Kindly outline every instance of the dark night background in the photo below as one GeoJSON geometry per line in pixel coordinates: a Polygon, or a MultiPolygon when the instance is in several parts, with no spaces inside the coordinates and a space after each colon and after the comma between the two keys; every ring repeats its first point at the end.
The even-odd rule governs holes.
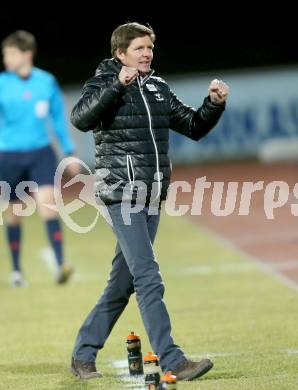
{"type": "Polygon", "coordinates": [[[117,25],[130,21],[137,21],[141,23],[150,23],[156,32],[157,38],[155,47],[153,67],[160,75],[177,73],[200,72],[208,70],[253,68],[263,66],[298,65],[298,49],[295,12],[287,9],[287,14],[278,8],[274,14],[271,6],[269,14],[262,15],[258,8],[239,3],[239,8],[231,11],[223,10],[212,4],[209,9],[203,9],[199,3],[196,10],[168,6],[168,13],[163,13],[149,4],[150,12],[143,10],[136,12],[136,7],[126,3],[133,11],[120,12],[116,4],[110,12],[94,8],[83,9],[82,2],[79,7],[74,7],[68,12],[59,10],[53,6],[43,11],[24,9],[17,12],[3,11],[0,17],[0,40],[16,29],[25,29],[35,34],[38,44],[38,54],[36,60],[36,65],[54,73],[61,84],[80,83],[92,76],[97,65],[103,58],[110,57],[110,37],[113,30],[117,25]]]}

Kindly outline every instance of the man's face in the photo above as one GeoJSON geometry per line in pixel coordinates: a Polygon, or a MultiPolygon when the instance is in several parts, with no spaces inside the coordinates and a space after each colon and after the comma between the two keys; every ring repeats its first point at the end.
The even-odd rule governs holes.
{"type": "Polygon", "coordinates": [[[18,73],[19,72],[25,67],[31,64],[33,55],[34,54],[30,51],[22,51],[16,47],[4,47],[3,50],[3,62],[6,69],[10,71],[18,73]]]}
{"type": "Polygon", "coordinates": [[[126,54],[118,49],[117,52],[117,57],[119,58],[123,65],[135,68],[141,73],[148,73],[150,70],[153,57],[153,48],[154,46],[151,40],[150,36],[146,35],[145,36],[136,38],[131,41],[129,46],[127,49],[126,54]]]}

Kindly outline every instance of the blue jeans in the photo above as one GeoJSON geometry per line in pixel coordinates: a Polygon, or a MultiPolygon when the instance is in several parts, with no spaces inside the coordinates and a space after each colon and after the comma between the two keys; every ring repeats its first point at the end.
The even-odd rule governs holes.
{"type": "Polygon", "coordinates": [[[73,353],[75,360],[94,362],[96,358],[98,350],[103,347],[113,327],[129,301],[130,295],[136,292],[137,301],[144,325],[154,352],[160,357],[160,364],[163,371],[173,369],[180,363],[186,359],[179,346],[175,345],[171,336],[171,322],[163,299],[164,291],[164,286],[159,269],[152,247],[159,223],[160,212],[156,215],[148,215],[148,207],[135,214],[131,214],[131,225],[125,225],[121,214],[121,203],[107,206],[113,223],[113,230],[117,237],[116,253],[112,265],[112,269],[108,283],[102,296],[85,321],[79,331],[73,353]]]}

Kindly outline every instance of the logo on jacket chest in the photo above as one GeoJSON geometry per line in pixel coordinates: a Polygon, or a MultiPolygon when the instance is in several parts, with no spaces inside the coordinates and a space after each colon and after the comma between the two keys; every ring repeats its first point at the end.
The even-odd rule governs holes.
{"type": "Polygon", "coordinates": [[[154,84],[150,84],[148,83],[147,82],[146,87],[148,90],[148,91],[153,92],[158,92],[158,91],[155,85],[154,84]]]}
{"type": "Polygon", "coordinates": [[[164,97],[158,92],[158,90],[154,84],[148,84],[147,82],[146,87],[148,90],[149,91],[154,93],[154,96],[157,102],[158,100],[159,102],[164,101],[164,97]]]}

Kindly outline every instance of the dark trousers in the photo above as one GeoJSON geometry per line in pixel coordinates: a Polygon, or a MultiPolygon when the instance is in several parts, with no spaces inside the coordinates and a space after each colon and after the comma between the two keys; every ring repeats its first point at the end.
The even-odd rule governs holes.
{"type": "Polygon", "coordinates": [[[83,324],[78,334],[73,354],[75,359],[85,361],[95,361],[98,350],[103,347],[114,325],[128,303],[131,294],[135,292],[142,319],[154,352],[159,355],[162,370],[170,370],[185,359],[184,355],[179,346],[175,345],[171,335],[171,322],[163,299],[164,291],[164,286],[152,246],[158,227],[160,215],[148,215],[148,207],[135,214],[131,214],[131,224],[126,225],[123,220],[121,212],[121,203],[107,206],[113,223],[113,230],[118,240],[109,280],[103,294],[83,324]]]}

